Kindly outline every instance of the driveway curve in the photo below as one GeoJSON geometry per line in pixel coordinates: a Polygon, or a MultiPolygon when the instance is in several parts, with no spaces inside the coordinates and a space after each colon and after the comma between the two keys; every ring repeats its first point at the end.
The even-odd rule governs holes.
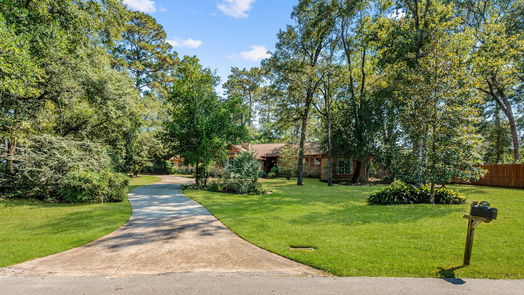
{"type": "Polygon", "coordinates": [[[3,272],[18,275],[58,275],[62,276],[91,275],[113,276],[118,277],[132,275],[175,273],[180,272],[237,272],[258,273],[268,275],[277,275],[308,276],[322,274],[318,270],[305,266],[259,248],[245,241],[233,233],[200,204],[184,196],[181,191],[181,184],[191,183],[191,179],[169,176],[161,176],[162,182],[138,188],[128,195],[133,209],[132,217],[125,225],[113,233],[80,247],[57,254],[29,261],[4,269],[3,272]]]}

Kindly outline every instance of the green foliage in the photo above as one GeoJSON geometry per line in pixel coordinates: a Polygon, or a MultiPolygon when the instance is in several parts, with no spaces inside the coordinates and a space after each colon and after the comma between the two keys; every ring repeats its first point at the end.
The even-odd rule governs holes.
{"type": "Polygon", "coordinates": [[[267,178],[274,178],[278,176],[280,172],[280,170],[278,166],[273,166],[275,167],[272,167],[270,171],[267,176],[269,177],[267,178]]]}
{"type": "MultiPolygon", "coordinates": [[[[60,197],[60,190],[69,177],[80,171],[85,171],[93,173],[109,173],[113,168],[105,146],[87,141],[76,141],[45,135],[32,137],[23,145],[19,147],[19,151],[15,159],[15,169],[14,174],[0,173],[0,191],[9,196],[27,197],[63,201],[60,197]]],[[[111,180],[111,176],[105,175],[106,180],[110,183],[117,183],[114,187],[118,188],[120,182],[116,180],[111,180]]]]}
{"type": "Polygon", "coordinates": [[[264,190],[260,183],[258,183],[259,171],[259,162],[251,151],[246,151],[239,154],[238,156],[234,158],[231,164],[225,167],[222,177],[212,182],[208,185],[207,189],[212,191],[233,193],[246,194],[260,194],[264,192],[264,190]]]}
{"type": "Polygon", "coordinates": [[[209,166],[214,162],[225,157],[228,145],[232,142],[236,142],[245,135],[245,128],[235,119],[235,115],[238,111],[240,105],[238,101],[234,99],[223,100],[218,97],[214,88],[218,80],[211,70],[203,68],[196,57],[185,57],[181,62],[177,74],[177,79],[170,90],[170,100],[172,107],[169,112],[169,120],[165,123],[166,131],[164,143],[168,144],[172,153],[185,159],[186,163],[196,167],[196,183],[206,182],[209,166]]]}
{"type": "Polygon", "coordinates": [[[234,179],[222,178],[214,181],[209,184],[206,188],[206,190],[217,192],[222,192],[240,194],[247,194],[254,195],[263,194],[266,192],[264,188],[260,183],[256,182],[249,181],[242,179],[234,179]]]}
{"type": "Polygon", "coordinates": [[[173,161],[167,160],[166,162],[165,160],[166,169],[169,174],[177,174],[181,172],[179,167],[173,161]]]}
{"type": "Polygon", "coordinates": [[[255,108],[262,99],[262,90],[261,86],[264,80],[265,70],[260,68],[254,67],[248,70],[244,69],[240,70],[239,68],[233,67],[227,81],[223,86],[226,90],[228,96],[232,98],[239,97],[242,99],[243,103],[246,107],[246,111],[242,113],[241,119],[243,125],[252,126],[256,112],[255,108]]]}
{"type": "Polygon", "coordinates": [[[26,96],[34,95],[40,93],[37,87],[37,83],[41,80],[43,73],[42,69],[38,66],[37,62],[32,58],[29,50],[28,35],[16,35],[13,31],[6,23],[4,18],[0,13],[0,95],[26,96]]]}
{"type": "Polygon", "coordinates": [[[256,182],[258,178],[259,166],[259,162],[251,151],[244,151],[236,156],[233,160],[231,164],[227,165],[224,170],[224,177],[232,179],[243,179],[247,181],[256,182]]]}
{"type": "Polygon", "coordinates": [[[287,144],[280,149],[280,153],[278,161],[279,172],[288,179],[297,174],[296,173],[296,165],[298,158],[298,149],[296,145],[291,144],[287,144]]]}
{"type": "MultiPolygon", "coordinates": [[[[373,193],[368,198],[369,204],[388,205],[411,204],[431,204],[432,195],[430,187],[426,186],[416,187],[398,180],[392,183],[391,185],[384,187],[373,193]]],[[[465,198],[454,191],[444,187],[434,189],[434,204],[461,204],[465,202],[465,198]]]]}
{"type": "Polygon", "coordinates": [[[97,172],[92,171],[72,170],[66,176],[64,180],[60,185],[59,194],[59,200],[69,203],[106,202],[122,202],[127,196],[127,187],[129,182],[129,178],[126,175],[105,170],[97,172]]]}

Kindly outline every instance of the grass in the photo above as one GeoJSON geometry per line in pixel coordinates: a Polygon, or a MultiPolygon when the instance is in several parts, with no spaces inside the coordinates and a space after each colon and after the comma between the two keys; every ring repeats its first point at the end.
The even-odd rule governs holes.
{"type": "Polygon", "coordinates": [[[378,187],[337,185],[330,188],[317,180],[307,178],[303,187],[296,186],[293,181],[275,179],[263,181],[273,194],[258,196],[249,196],[186,190],[188,196],[202,204],[241,237],[267,250],[340,276],[434,277],[452,277],[512,279],[524,277],[524,190],[461,185],[453,187],[466,195],[469,201],[486,200],[499,209],[499,219],[489,224],[482,224],[476,231],[471,266],[461,268],[467,223],[463,216],[468,213],[469,204],[457,205],[406,205],[386,206],[368,205],[365,198],[378,187]],[[315,250],[293,250],[291,246],[311,247],[315,250]]]}
{"type": "MultiPolygon", "coordinates": [[[[53,204],[45,203],[35,200],[13,199],[0,199],[0,268],[32,259],[58,253],[87,243],[112,232],[124,224],[131,215],[131,208],[129,202],[94,204],[53,204]]],[[[129,187],[130,191],[140,186],[158,182],[159,178],[151,176],[142,176],[131,180],[129,187]]]]}

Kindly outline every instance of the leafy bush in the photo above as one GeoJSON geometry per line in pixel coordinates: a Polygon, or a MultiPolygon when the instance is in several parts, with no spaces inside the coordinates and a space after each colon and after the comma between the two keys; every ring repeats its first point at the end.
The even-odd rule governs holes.
{"type": "Polygon", "coordinates": [[[279,168],[278,166],[274,166],[274,168],[273,166],[267,176],[269,178],[274,178],[278,176],[279,174],[279,168]]]}
{"type": "Polygon", "coordinates": [[[245,194],[260,194],[264,192],[262,185],[257,182],[259,175],[259,163],[252,152],[247,151],[238,155],[231,164],[225,167],[222,177],[219,179],[214,181],[207,186],[207,189],[211,191],[245,194]]]}
{"type": "Polygon", "coordinates": [[[172,174],[179,174],[180,172],[180,168],[172,161],[168,160],[164,163],[166,163],[166,167],[167,173],[172,174]]]}
{"type": "Polygon", "coordinates": [[[264,171],[259,171],[258,173],[258,177],[261,178],[267,178],[268,176],[268,174],[264,171]]]}
{"type": "Polygon", "coordinates": [[[129,182],[129,179],[126,175],[109,171],[103,171],[98,173],[91,171],[85,171],[79,170],[68,173],[67,177],[61,184],[59,194],[61,200],[70,203],[99,202],[120,202],[124,200],[127,194],[127,186],[129,182]]]}
{"type": "Polygon", "coordinates": [[[243,179],[228,179],[222,178],[214,181],[209,184],[206,188],[208,190],[218,192],[222,192],[242,194],[261,194],[265,193],[265,189],[263,187],[260,183],[251,181],[247,181],[243,179]]]}
{"type": "Polygon", "coordinates": [[[87,196],[87,191],[93,192],[95,188],[105,201],[122,199],[122,191],[124,183],[123,176],[113,173],[111,161],[103,145],[86,141],[74,141],[59,137],[45,135],[30,138],[17,150],[14,175],[0,175],[0,192],[12,197],[31,197],[39,199],[63,202],[102,201],[100,195],[91,197],[87,196]],[[75,197],[73,188],[77,188],[79,195],[75,197]]]}
{"type": "MultiPolygon", "coordinates": [[[[371,204],[389,205],[404,204],[414,204],[431,203],[431,190],[429,186],[425,185],[418,188],[412,185],[397,180],[390,185],[382,188],[379,190],[371,194],[368,198],[368,202],[371,204]]],[[[462,204],[465,200],[464,196],[460,196],[457,192],[446,188],[442,187],[440,188],[436,188],[434,192],[434,204],[462,204]]]]}

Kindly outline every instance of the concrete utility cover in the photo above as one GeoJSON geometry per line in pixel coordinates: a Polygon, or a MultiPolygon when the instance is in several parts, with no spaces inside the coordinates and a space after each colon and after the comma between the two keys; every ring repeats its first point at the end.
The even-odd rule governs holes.
{"type": "Polygon", "coordinates": [[[321,274],[317,270],[289,260],[261,249],[245,241],[234,234],[202,206],[184,196],[180,189],[180,184],[192,182],[188,178],[162,176],[161,182],[134,190],[129,196],[133,211],[131,219],[120,229],[100,239],[80,247],[61,253],[23,263],[7,268],[0,272],[25,275],[86,275],[121,276],[196,271],[239,272],[253,272],[273,275],[308,275],[321,274]]]}

